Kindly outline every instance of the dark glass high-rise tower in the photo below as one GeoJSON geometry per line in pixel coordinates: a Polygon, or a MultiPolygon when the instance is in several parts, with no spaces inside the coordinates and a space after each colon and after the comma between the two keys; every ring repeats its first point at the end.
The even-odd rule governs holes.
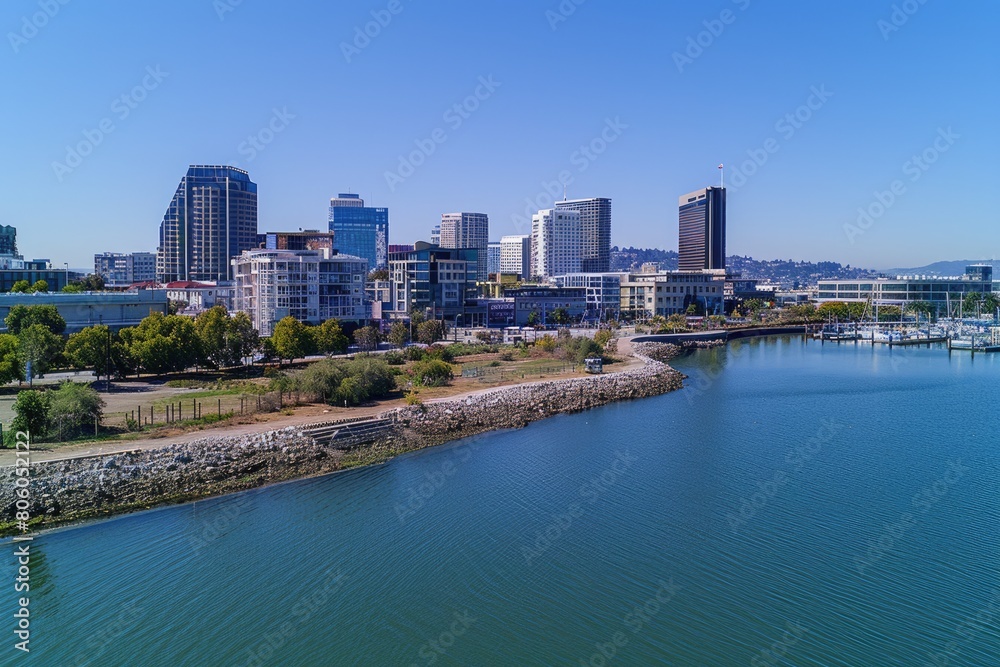
{"type": "Polygon", "coordinates": [[[581,271],[589,273],[601,273],[610,272],[611,223],[611,199],[605,198],[591,198],[589,199],[565,200],[555,202],[555,208],[579,211],[581,216],[583,238],[581,262],[581,271]]]}
{"type": "Polygon", "coordinates": [[[342,254],[366,258],[370,270],[386,267],[388,259],[389,213],[387,208],[378,208],[366,207],[363,199],[355,194],[339,194],[337,198],[330,200],[329,217],[329,230],[334,233],[334,243],[337,250],[342,254]]]}
{"type": "Polygon", "coordinates": [[[10,226],[0,225],[0,255],[18,257],[16,241],[16,228],[10,226]]]}
{"type": "Polygon", "coordinates": [[[690,193],[679,198],[679,267],[680,271],[724,270],[726,258],[725,246],[726,230],[726,190],[720,187],[710,187],[690,193]]]}
{"type": "Polygon", "coordinates": [[[156,275],[159,282],[188,281],[221,281],[232,280],[230,259],[257,246],[257,185],[251,181],[247,172],[233,167],[192,165],[180,183],[161,223],[156,275]]]}

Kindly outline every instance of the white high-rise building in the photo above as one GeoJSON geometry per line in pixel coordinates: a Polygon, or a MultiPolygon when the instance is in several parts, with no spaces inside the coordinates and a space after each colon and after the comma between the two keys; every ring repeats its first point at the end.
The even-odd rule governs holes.
{"type": "Polygon", "coordinates": [[[507,274],[518,274],[523,281],[531,278],[531,235],[510,235],[501,237],[500,246],[500,272],[507,274]]]}
{"type": "Polygon", "coordinates": [[[611,224],[611,200],[607,198],[592,198],[588,199],[567,200],[555,202],[556,208],[575,210],[581,212],[583,235],[583,245],[581,267],[584,272],[597,273],[608,272],[610,268],[611,224]]]}
{"type": "Polygon", "coordinates": [[[367,259],[337,253],[328,249],[316,250],[270,250],[260,249],[247,251],[232,261],[235,282],[234,309],[248,314],[258,332],[263,336],[272,335],[275,324],[288,315],[302,322],[317,325],[329,319],[363,322],[368,316],[365,300],[365,280],[368,273],[367,259]]]}
{"type": "Polygon", "coordinates": [[[539,212],[532,217],[532,273],[536,276],[547,278],[553,276],[580,272],[583,253],[583,231],[580,211],[565,209],[546,209],[539,212]]]}
{"type": "Polygon", "coordinates": [[[462,212],[443,214],[440,229],[440,247],[451,249],[475,249],[479,252],[477,280],[481,282],[487,280],[488,270],[489,220],[487,214],[462,212]]]}

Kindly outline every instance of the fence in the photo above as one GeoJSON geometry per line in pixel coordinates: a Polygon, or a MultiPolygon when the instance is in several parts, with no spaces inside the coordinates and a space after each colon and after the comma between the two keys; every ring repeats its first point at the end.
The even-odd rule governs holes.
{"type": "Polygon", "coordinates": [[[481,383],[495,383],[515,379],[530,377],[567,374],[578,372],[579,367],[573,364],[563,363],[562,364],[536,365],[520,368],[514,368],[499,366],[462,366],[462,378],[475,378],[481,383]]]}
{"type": "Polygon", "coordinates": [[[301,397],[295,392],[269,392],[258,394],[230,394],[207,398],[198,398],[155,401],[151,403],[139,404],[127,411],[117,410],[106,410],[101,422],[104,427],[134,430],[150,426],[160,426],[194,421],[274,412],[299,403],[301,397]]]}

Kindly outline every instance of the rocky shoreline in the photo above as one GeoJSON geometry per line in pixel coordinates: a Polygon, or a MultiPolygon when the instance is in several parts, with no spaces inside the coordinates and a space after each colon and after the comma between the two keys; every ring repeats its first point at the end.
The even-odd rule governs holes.
{"type": "MultiPolygon", "coordinates": [[[[644,343],[635,346],[635,355],[645,362],[640,368],[589,377],[503,387],[460,399],[387,411],[379,417],[393,420],[395,426],[372,441],[346,452],[330,443],[310,438],[298,427],[238,437],[218,436],[180,445],[98,457],[32,464],[30,479],[32,528],[39,529],[67,522],[122,513],[245,490],[284,481],[326,474],[356,466],[382,462],[398,454],[490,431],[522,427],[531,422],[562,413],[576,412],[615,402],[655,396],[681,388],[684,376],[663,362],[681,350],[660,350],[677,346],[644,343]]],[[[13,533],[16,508],[14,467],[0,469],[0,524],[3,535],[13,533]]]]}

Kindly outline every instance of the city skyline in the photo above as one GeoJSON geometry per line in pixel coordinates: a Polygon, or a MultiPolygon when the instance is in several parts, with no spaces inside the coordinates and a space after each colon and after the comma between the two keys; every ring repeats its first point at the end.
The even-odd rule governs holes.
{"type": "Polygon", "coordinates": [[[392,244],[419,241],[443,210],[481,210],[492,217],[492,240],[527,231],[531,214],[563,198],[602,196],[616,201],[612,245],[676,249],[673,212],[662,202],[713,182],[717,163],[725,163],[731,215],[730,251],[743,255],[833,261],[878,268],[997,254],[996,193],[957,199],[1000,142],[989,115],[997,93],[977,82],[988,80],[998,54],[988,32],[1000,10],[986,3],[950,8],[921,4],[915,13],[894,17],[893,7],[851,1],[829,7],[767,6],[745,0],[709,7],[608,7],[587,2],[565,17],[558,9],[517,2],[467,15],[455,2],[419,8],[407,5],[362,48],[353,43],[381,6],[314,7],[307,25],[293,12],[279,16],[251,4],[221,3],[226,9],[191,0],[160,10],[113,1],[85,10],[68,4],[26,39],[23,26],[39,8],[35,2],[15,2],[0,8],[0,24],[9,31],[3,80],[11,90],[37,90],[37,98],[10,111],[9,165],[0,181],[0,223],[19,228],[21,248],[60,264],[89,267],[93,253],[155,250],[156,226],[178,172],[193,163],[234,163],[261,183],[261,229],[321,228],[327,198],[344,184],[393,211],[392,244]],[[181,25],[191,37],[240,54],[256,82],[247,91],[206,71],[201,54],[179,50],[172,36],[181,25]],[[359,96],[388,93],[406,100],[410,112],[331,103],[340,88],[359,96]],[[482,47],[457,62],[441,33],[471,44],[477,39],[526,54],[498,60],[482,47]],[[607,90],[590,105],[567,104],[568,94],[598,76],[607,90]],[[927,241],[940,226],[960,218],[968,233],[927,241]],[[311,81],[303,62],[324,62],[324,85],[311,81]],[[497,30],[476,37],[472,21],[490,21],[497,30]],[[545,95],[552,70],[560,73],[557,95],[545,95]],[[81,226],[101,230],[82,239],[72,232],[81,226]],[[275,50],[245,48],[267,38],[275,50]],[[128,38],[120,39],[120,21],[129,21],[128,38]],[[116,207],[102,205],[115,192],[116,207]]]}

